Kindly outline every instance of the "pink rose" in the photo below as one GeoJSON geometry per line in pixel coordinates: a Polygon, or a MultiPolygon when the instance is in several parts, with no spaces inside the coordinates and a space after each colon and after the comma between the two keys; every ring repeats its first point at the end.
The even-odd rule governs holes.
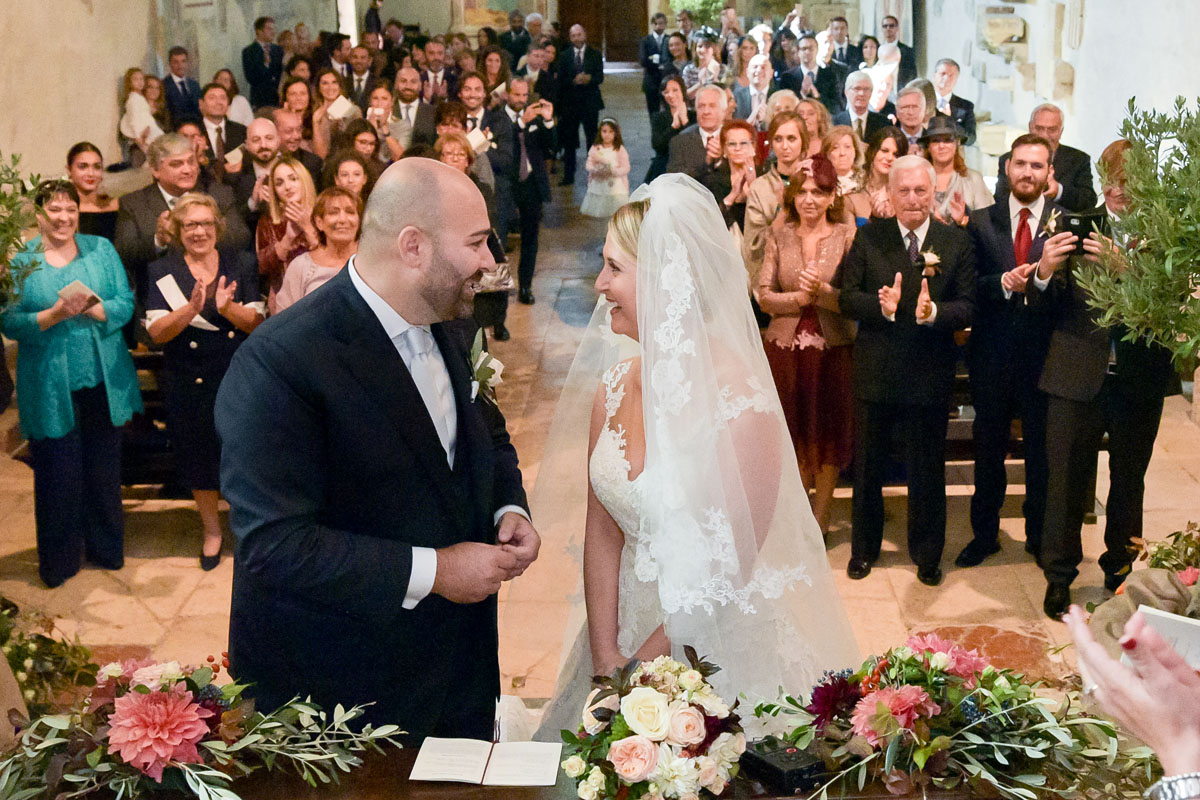
{"type": "Polygon", "coordinates": [[[582,716],[582,725],[587,734],[594,735],[608,727],[609,722],[597,720],[593,714],[593,711],[603,708],[609,709],[615,712],[620,708],[620,698],[614,693],[609,695],[596,704],[594,699],[601,689],[597,688],[590,693],[585,704],[582,716]]]}
{"type": "Polygon", "coordinates": [[[700,710],[682,701],[673,702],[669,710],[670,715],[667,742],[684,747],[698,744],[704,740],[706,733],[704,716],[700,710]]]}
{"type": "Polygon", "coordinates": [[[697,780],[702,787],[707,787],[716,782],[720,778],[719,773],[718,766],[715,760],[709,757],[703,757],[698,760],[697,765],[698,771],[697,780]]]}
{"type": "Polygon", "coordinates": [[[1193,567],[1187,567],[1187,568],[1177,573],[1180,580],[1185,586],[1193,586],[1200,577],[1200,569],[1193,567]]]}
{"type": "Polygon", "coordinates": [[[904,685],[897,687],[885,687],[865,696],[856,705],[852,714],[852,729],[855,734],[864,736],[870,745],[879,748],[884,739],[874,726],[878,713],[878,707],[881,703],[900,727],[910,731],[918,717],[931,717],[941,713],[941,709],[930,697],[924,689],[913,685],[904,685]]]}
{"type": "Polygon", "coordinates": [[[658,746],[645,736],[636,735],[620,740],[610,746],[608,757],[618,776],[627,783],[631,785],[647,779],[652,775],[658,763],[658,746]]]}

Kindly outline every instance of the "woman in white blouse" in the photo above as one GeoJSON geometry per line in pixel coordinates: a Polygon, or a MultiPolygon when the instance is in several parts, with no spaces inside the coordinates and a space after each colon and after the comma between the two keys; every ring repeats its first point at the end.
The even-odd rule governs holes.
{"type": "Polygon", "coordinates": [[[140,68],[129,68],[125,74],[123,86],[122,99],[124,111],[119,123],[119,132],[128,142],[129,150],[126,154],[127,161],[135,148],[143,154],[151,143],[164,132],[155,119],[149,104],[143,94],[145,88],[146,76],[140,68]]]}
{"type": "Polygon", "coordinates": [[[222,68],[214,74],[212,81],[224,87],[230,100],[226,116],[230,120],[248,127],[254,121],[254,115],[250,104],[247,98],[240,94],[240,89],[232,72],[227,68],[222,68]]]}
{"type": "Polygon", "coordinates": [[[281,288],[276,298],[277,313],[282,311],[319,287],[336,275],[357,251],[364,201],[348,189],[335,186],[324,190],[316,199],[312,215],[313,222],[318,232],[320,246],[293,259],[286,269],[281,288]]]}

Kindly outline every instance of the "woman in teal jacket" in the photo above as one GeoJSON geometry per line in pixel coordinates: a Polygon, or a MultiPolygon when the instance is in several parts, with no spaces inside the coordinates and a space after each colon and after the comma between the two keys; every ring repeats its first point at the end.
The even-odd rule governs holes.
{"type": "Polygon", "coordinates": [[[36,194],[41,235],[30,242],[21,256],[35,265],[16,300],[3,312],[2,332],[18,342],[17,386],[20,427],[29,441],[34,472],[35,512],[40,576],[48,587],[56,587],[80,570],[81,550],[89,562],[106,569],[122,568],[124,523],[121,501],[121,426],[143,409],[135,369],[121,332],[133,311],[133,296],[122,264],[112,245],[103,238],[78,234],[79,195],[69,181],[57,180],[41,183],[36,194]]]}

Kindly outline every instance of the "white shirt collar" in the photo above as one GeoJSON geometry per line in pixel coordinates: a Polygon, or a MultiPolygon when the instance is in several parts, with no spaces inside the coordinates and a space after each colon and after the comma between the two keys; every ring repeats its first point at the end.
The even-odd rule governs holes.
{"type": "Polygon", "coordinates": [[[513,109],[509,105],[505,104],[504,108],[509,118],[514,124],[521,125],[521,114],[513,109]]]}
{"type": "MultiPolygon", "coordinates": [[[[352,256],[348,263],[347,268],[353,285],[379,321],[389,339],[394,342],[405,334],[413,325],[407,321],[366,283],[357,272],[355,265],[356,256],[352,256]]],[[[417,326],[428,330],[429,326],[417,326]]]]}
{"type": "Polygon", "coordinates": [[[213,123],[206,116],[203,120],[207,133],[210,139],[215,135],[215,130],[216,132],[219,128],[224,136],[226,119],[222,119],[220,123],[213,123]]]}
{"type": "Polygon", "coordinates": [[[438,81],[443,80],[443,76],[445,71],[444,67],[435,72],[427,70],[427,73],[434,79],[438,81]]]}
{"type": "Polygon", "coordinates": [[[1015,233],[1015,224],[1019,217],[1021,208],[1029,208],[1032,220],[1040,220],[1045,202],[1045,195],[1039,194],[1037,198],[1032,202],[1027,204],[1022,204],[1010,192],[1009,199],[1009,206],[1010,218],[1013,222],[1014,231],[1015,233]]]}
{"type": "Polygon", "coordinates": [[[898,221],[902,241],[907,248],[907,241],[909,233],[915,233],[917,237],[918,251],[924,246],[924,242],[930,226],[931,216],[925,218],[925,221],[917,229],[910,229],[898,221]]]}
{"type": "Polygon", "coordinates": [[[698,126],[696,126],[701,136],[703,144],[707,147],[708,140],[713,136],[717,136],[721,133],[719,128],[713,131],[709,132],[698,126]]]}
{"type": "Polygon", "coordinates": [[[169,208],[171,208],[173,201],[177,200],[179,196],[172,195],[165,190],[162,185],[156,182],[155,184],[161,193],[169,208]]]}

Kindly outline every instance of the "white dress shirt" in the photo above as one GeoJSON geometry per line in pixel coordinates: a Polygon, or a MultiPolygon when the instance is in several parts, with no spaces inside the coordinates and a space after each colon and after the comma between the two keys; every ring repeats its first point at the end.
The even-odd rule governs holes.
{"type": "Polygon", "coordinates": [[[719,136],[720,132],[719,128],[710,132],[711,131],[706,131],[698,126],[698,131],[701,137],[703,147],[707,150],[708,143],[711,138],[715,136],[719,136]]]}
{"type": "MultiPolygon", "coordinates": [[[[428,375],[429,380],[418,382],[418,390],[435,424],[439,437],[446,451],[449,465],[453,467],[457,428],[457,409],[455,404],[448,371],[439,348],[435,345],[429,353],[425,369],[416,372],[428,375]]],[[[355,256],[351,258],[346,268],[354,287],[379,321],[407,367],[411,372],[410,351],[405,341],[409,330],[414,327],[401,316],[359,276],[355,267],[355,256]]],[[[436,576],[437,566],[436,549],[414,546],[412,550],[412,564],[409,584],[401,607],[411,610],[432,591],[436,576]]],[[[494,525],[509,511],[528,518],[528,514],[520,506],[510,505],[498,509],[494,515],[494,525]]],[[[418,374],[413,374],[414,382],[418,381],[418,374]]]]}
{"type": "Polygon", "coordinates": [[[940,113],[947,115],[951,115],[950,101],[951,101],[952,94],[942,95],[935,93],[936,97],[936,110],[940,113]]]}
{"type": "Polygon", "coordinates": [[[227,152],[229,148],[227,133],[224,119],[219,123],[214,123],[204,117],[203,122],[211,151],[215,155],[217,151],[217,133],[219,130],[227,152]]]}
{"type": "Polygon", "coordinates": [[[397,109],[399,113],[398,118],[407,122],[410,126],[414,124],[420,102],[418,98],[409,103],[397,102],[397,109]]]}
{"type": "MultiPolygon", "coordinates": [[[[930,225],[931,217],[927,217],[923,223],[915,229],[910,229],[898,221],[898,225],[902,242],[906,252],[908,248],[908,238],[910,233],[915,233],[917,240],[917,250],[921,253],[930,225]]],[[[937,305],[931,301],[932,310],[928,319],[916,321],[920,325],[930,325],[935,321],[937,314],[937,305]]],[[[895,314],[885,317],[890,321],[895,322],[895,314]]]]}

